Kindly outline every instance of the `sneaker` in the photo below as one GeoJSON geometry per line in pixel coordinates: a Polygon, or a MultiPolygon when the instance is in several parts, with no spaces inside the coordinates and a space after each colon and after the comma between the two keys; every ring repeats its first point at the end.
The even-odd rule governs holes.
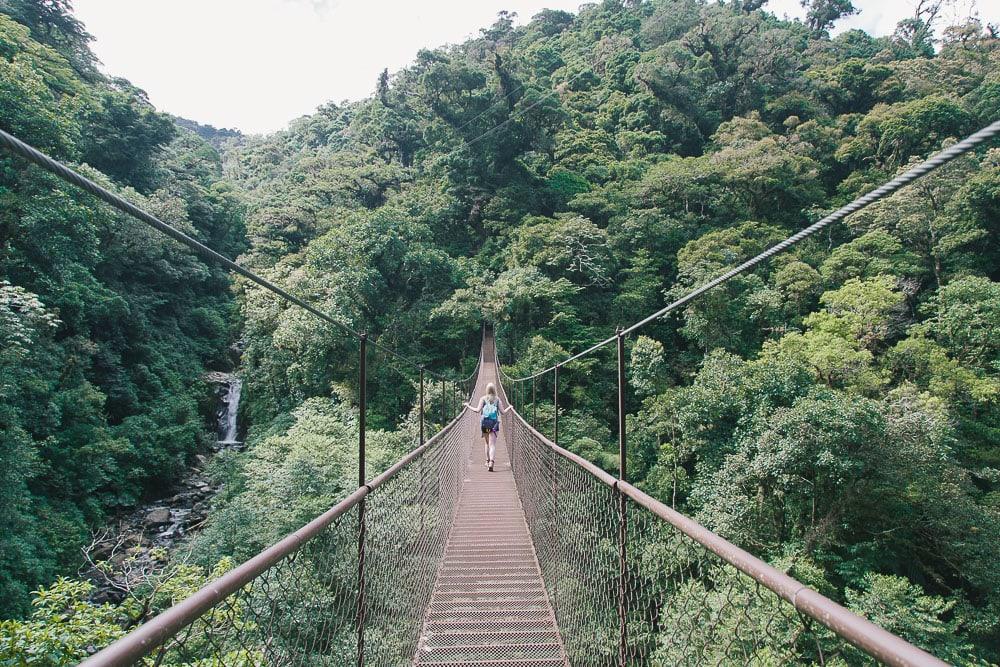
{"type": "Polygon", "coordinates": [[[495,471],[494,470],[494,462],[490,460],[488,470],[491,472],[495,471]]]}

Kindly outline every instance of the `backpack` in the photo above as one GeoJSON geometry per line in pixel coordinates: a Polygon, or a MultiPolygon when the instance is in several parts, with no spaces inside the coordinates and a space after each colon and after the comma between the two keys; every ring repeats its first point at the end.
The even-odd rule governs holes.
{"type": "Polygon", "coordinates": [[[496,403],[492,403],[488,400],[484,402],[482,410],[481,427],[491,429],[496,426],[499,421],[499,401],[498,398],[496,403]]]}

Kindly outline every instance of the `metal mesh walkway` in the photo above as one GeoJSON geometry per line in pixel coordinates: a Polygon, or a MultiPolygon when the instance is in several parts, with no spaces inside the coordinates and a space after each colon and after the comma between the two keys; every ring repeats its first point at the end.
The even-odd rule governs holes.
{"type": "MultiPolygon", "coordinates": [[[[494,473],[486,468],[482,438],[471,437],[468,447],[469,464],[430,603],[427,609],[414,663],[422,665],[567,665],[566,658],[511,470],[505,428],[502,420],[494,473]]],[[[482,396],[489,381],[499,386],[491,339],[484,341],[483,360],[474,396],[482,396]]],[[[464,419],[479,421],[476,413],[466,413],[464,419]]]]}

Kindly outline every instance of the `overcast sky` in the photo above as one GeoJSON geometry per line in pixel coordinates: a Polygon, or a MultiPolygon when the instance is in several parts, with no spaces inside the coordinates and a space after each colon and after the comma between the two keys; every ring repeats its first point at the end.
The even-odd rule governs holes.
{"type": "MultiPolygon", "coordinates": [[[[109,74],[126,78],[147,91],[153,104],[163,111],[220,127],[234,127],[246,132],[271,132],[329,100],[359,99],[372,93],[377,75],[385,66],[394,72],[410,63],[419,49],[459,42],[491,24],[500,9],[517,12],[522,23],[543,8],[575,11],[581,0],[74,0],[77,15],[96,38],[93,48],[109,74]]],[[[853,0],[861,14],[839,22],[837,30],[859,27],[877,35],[890,34],[899,18],[912,14],[913,0],[853,0]]],[[[1000,22],[999,0],[958,0],[960,8],[950,11],[968,14],[971,6],[987,21],[1000,22]]],[[[799,0],[770,0],[768,8],[779,15],[802,16],[799,0]]]]}

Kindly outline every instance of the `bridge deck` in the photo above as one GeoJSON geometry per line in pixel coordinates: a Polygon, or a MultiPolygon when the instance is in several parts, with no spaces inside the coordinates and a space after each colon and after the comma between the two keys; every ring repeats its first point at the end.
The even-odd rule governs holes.
{"type": "MultiPolygon", "coordinates": [[[[482,439],[477,437],[469,443],[469,466],[430,603],[427,609],[414,663],[420,665],[515,665],[520,666],[567,665],[566,658],[513,477],[502,420],[497,446],[494,472],[487,471],[482,439]]],[[[489,381],[499,386],[491,341],[484,343],[483,361],[477,383],[476,396],[482,396],[489,381]]],[[[476,421],[471,425],[478,433],[478,416],[472,413],[463,418],[476,421]]]]}

